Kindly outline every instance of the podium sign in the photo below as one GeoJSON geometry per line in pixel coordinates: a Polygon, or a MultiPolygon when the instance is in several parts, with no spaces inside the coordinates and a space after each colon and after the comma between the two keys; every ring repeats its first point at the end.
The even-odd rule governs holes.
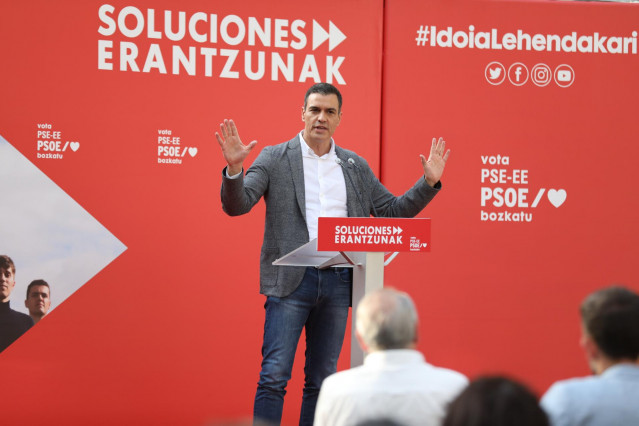
{"type": "MultiPolygon", "coordinates": [[[[342,218],[320,217],[318,221],[318,237],[273,262],[273,265],[284,266],[312,266],[317,268],[338,267],[353,267],[352,306],[355,308],[367,293],[383,287],[384,266],[394,259],[394,254],[385,263],[384,258],[385,252],[430,252],[430,218],[342,218]]],[[[355,333],[356,327],[356,315],[351,315],[351,368],[363,364],[364,354],[358,344],[355,333]]]]}
{"type": "Polygon", "coordinates": [[[431,218],[362,218],[320,217],[318,221],[318,250],[322,251],[359,252],[426,252],[430,251],[430,232],[431,218]]]}

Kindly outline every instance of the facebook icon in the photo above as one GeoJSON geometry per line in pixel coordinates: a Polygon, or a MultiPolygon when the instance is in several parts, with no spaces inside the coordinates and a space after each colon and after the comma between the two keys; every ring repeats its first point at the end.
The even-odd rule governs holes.
{"type": "Polygon", "coordinates": [[[529,76],[529,72],[526,66],[522,63],[514,63],[509,67],[508,74],[509,79],[512,84],[516,86],[520,86],[524,84],[528,81],[529,76]]]}

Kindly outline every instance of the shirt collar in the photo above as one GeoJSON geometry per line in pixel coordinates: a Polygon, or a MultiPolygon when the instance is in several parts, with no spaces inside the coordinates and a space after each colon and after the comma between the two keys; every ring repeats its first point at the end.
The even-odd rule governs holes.
{"type": "Polygon", "coordinates": [[[299,135],[301,148],[302,150],[302,155],[306,157],[315,158],[331,158],[336,156],[335,149],[335,143],[332,137],[331,140],[331,145],[330,149],[328,153],[320,157],[309,147],[303,136],[303,131],[300,131],[299,135]]]}
{"type": "Polygon", "coordinates": [[[396,364],[400,365],[405,364],[420,364],[426,362],[424,357],[419,351],[411,349],[394,349],[390,350],[384,350],[371,352],[364,358],[364,364],[368,366],[396,364]]]}
{"type": "Polygon", "coordinates": [[[626,378],[639,377],[639,366],[634,364],[628,363],[620,363],[611,366],[606,369],[601,375],[601,377],[607,377],[616,378],[614,377],[622,378],[626,378]]]}

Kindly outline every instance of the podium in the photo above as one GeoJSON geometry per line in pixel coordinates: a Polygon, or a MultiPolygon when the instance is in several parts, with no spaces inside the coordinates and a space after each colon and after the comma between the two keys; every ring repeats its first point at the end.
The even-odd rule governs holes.
{"type": "Polygon", "coordinates": [[[351,316],[351,368],[363,364],[364,354],[356,340],[356,320],[355,309],[363,297],[368,293],[384,286],[384,267],[390,263],[399,252],[430,252],[430,229],[431,219],[427,218],[338,218],[320,217],[318,221],[318,238],[315,239],[273,262],[276,266],[311,266],[321,269],[331,267],[353,267],[352,309],[351,316]]]}

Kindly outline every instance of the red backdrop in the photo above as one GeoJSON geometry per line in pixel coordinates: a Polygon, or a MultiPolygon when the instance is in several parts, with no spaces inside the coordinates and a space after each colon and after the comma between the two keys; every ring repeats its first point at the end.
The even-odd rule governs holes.
{"type": "MultiPolygon", "coordinates": [[[[10,389],[2,416],[9,423],[40,423],[24,416],[32,410],[34,389],[39,395],[37,405],[52,423],[205,424],[249,420],[260,360],[264,297],[258,294],[258,263],[263,227],[262,205],[245,217],[229,218],[222,212],[219,199],[220,173],[224,163],[213,134],[222,118],[235,118],[244,141],[258,139],[258,148],[287,140],[300,130],[303,95],[316,76],[325,81],[327,62],[333,63],[331,77],[345,96],[344,114],[336,142],[365,156],[393,192],[403,192],[420,175],[419,153],[427,153],[431,137],[444,135],[453,151],[444,179],[444,190],[420,216],[432,218],[432,252],[399,256],[387,271],[387,283],[412,293],[421,315],[420,346],[429,361],[473,375],[497,371],[517,376],[541,392],[554,380],[588,372],[579,349],[577,303],[593,289],[616,281],[636,286],[637,274],[630,261],[639,235],[633,219],[637,204],[633,187],[637,108],[626,95],[636,89],[637,55],[481,49],[416,45],[420,26],[504,33],[607,35],[633,38],[637,10],[622,5],[561,3],[332,0],[321,7],[288,1],[239,3],[194,1],[182,6],[170,1],[102,2],[34,2],[3,5],[0,13],[1,73],[0,134],[114,234],[128,249],[0,356],[4,389],[10,389]],[[489,82],[491,62],[526,65],[572,66],[574,82],[564,89],[553,79],[547,86],[489,82]],[[44,122],[81,147],[59,159],[38,158],[37,129],[44,122]],[[200,17],[193,28],[207,40],[152,38],[164,27],[164,11],[200,17]],[[528,189],[527,207],[499,207],[480,196],[497,188],[528,189]],[[109,34],[109,15],[115,20],[126,5],[125,29],[135,33],[137,10],[145,23],[140,35],[109,34]],[[193,76],[182,66],[173,74],[174,45],[184,52],[196,48],[193,76]],[[482,221],[482,213],[523,213],[533,214],[531,222],[482,221]],[[244,69],[246,51],[255,62],[264,51],[264,75],[254,81],[244,69]],[[121,69],[121,47],[138,50],[137,71],[121,69]],[[272,63],[289,60],[292,78],[272,78],[272,63]],[[504,183],[482,181],[482,170],[504,169],[504,183]],[[262,31],[270,22],[271,33],[251,43],[249,34],[256,21],[262,31]],[[180,140],[157,141],[164,129],[180,140]],[[149,30],[148,8],[154,9],[154,28],[149,30]],[[333,36],[320,44],[322,33],[318,25],[333,36]],[[530,207],[542,187],[543,193],[536,207],[530,207]],[[157,148],[178,148],[168,156],[157,148]],[[161,163],[157,160],[182,160],[181,164],[161,163]],[[162,72],[156,48],[168,72],[162,72]]],[[[302,364],[298,361],[285,403],[285,424],[296,424],[301,398],[302,364]]],[[[347,368],[349,351],[347,343],[338,368],[347,368]]],[[[16,282],[21,295],[27,283],[16,282]]]]}

